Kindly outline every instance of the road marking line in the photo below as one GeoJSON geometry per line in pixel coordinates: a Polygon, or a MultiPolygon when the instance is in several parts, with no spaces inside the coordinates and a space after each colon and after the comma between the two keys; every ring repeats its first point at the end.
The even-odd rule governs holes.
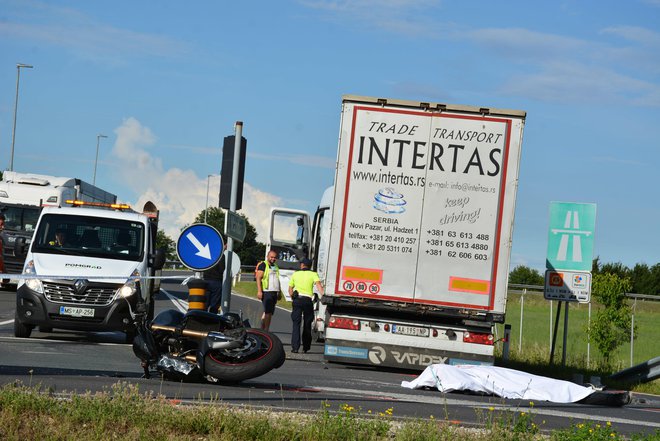
{"type": "Polygon", "coordinates": [[[13,323],[14,321],[14,319],[12,319],[7,321],[1,322],[0,321],[0,326],[13,323]]]}
{"type": "MultiPolygon", "coordinates": [[[[450,398],[446,395],[436,397],[384,392],[364,391],[352,389],[310,386],[328,392],[333,392],[353,395],[356,396],[382,396],[393,400],[415,402],[444,405],[457,405],[475,407],[480,407],[486,409],[493,407],[498,409],[531,412],[529,408],[515,405],[497,404],[484,404],[471,401],[450,398]]],[[[578,412],[579,408],[576,407],[574,411],[569,412],[542,408],[535,406],[532,413],[541,415],[554,416],[564,418],[581,419],[589,421],[596,421],[635,425],[640,425],[649,427],[660,428],[660,423],[640,420],[634,420],[623,418],[610,417],[578,412]]]]}

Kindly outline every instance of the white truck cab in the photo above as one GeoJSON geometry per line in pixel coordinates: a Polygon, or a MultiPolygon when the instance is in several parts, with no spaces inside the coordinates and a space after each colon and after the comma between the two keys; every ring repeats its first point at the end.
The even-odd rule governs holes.
{"type": "Polygon", "coordinates": [[[35,277],[21,279],[18,285],[14,331],[16,337],[29,337],[35,325],[46,331],[56,328],[84,331],[124,331],[130,336],[133,326],[126,300],[119,295],[120,290],[135,290],[127,299],[133,307],[141,295],[153,316],[154,296],[159,291],[159,283],[153,278],[162,268],[165,258],[163,250],[156,250],[157,212],[152,203],[147,204],[153,209],[147,214],[135,212],[126,205],[93,203],[88,205],[82,202],[73,207],[43,207],[29,249],[25,252],[26,244],[22,238],[17,239],[17,249],[26,253],[23,275],[35,277]]]}

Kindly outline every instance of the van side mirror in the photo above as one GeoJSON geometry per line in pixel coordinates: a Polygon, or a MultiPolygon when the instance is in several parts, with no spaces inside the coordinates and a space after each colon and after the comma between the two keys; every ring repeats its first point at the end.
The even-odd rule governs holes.
{"type": "Polygon", "coordinates": [[[26,241],[24,237],[19,237],[15,239],[14,248],[14,252],[15,256],[23,258],[25,258],[26,254],[27,254],[26,245],[26,241]]]}
{"type": "Polygon", "coordinates": [[[161,270],[164,266],[166,259],[166,253],[165,249],[161,248],[157,249],[153,256],[152,261],[152,267],[156,270],[161,270]]]}

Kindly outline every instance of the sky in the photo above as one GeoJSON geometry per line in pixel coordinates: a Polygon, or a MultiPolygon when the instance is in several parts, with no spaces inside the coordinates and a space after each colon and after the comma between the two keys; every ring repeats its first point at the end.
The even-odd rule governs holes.
{"type": "Polygon", "coordinates": [[[597,207],[594,253],[603,262],[653,265],[660,262],[660,198],[657,169],[660,164],[660,0],[499,2],[485,1],[384,0],[198,1],[60,1],[0,0],[0,170],[10,169],[18,62],[34,66],[20,69],[19,97],[14,138],[14,171],[75,177],[92,182],[96,165],[96,184],[139,208],[150,199],[160,208],[162,227],[174,240],[206,205],[217,206],[223,137],[234,134],[235,121],[242,121],[247,144],[243,210],[264,242],[272,205],[315,211],[324,189],[333,184],[342,96],[347,94],[527,111],[510,267],[521,265],[545,269],[551,201],[596,203],[597,207]]]}

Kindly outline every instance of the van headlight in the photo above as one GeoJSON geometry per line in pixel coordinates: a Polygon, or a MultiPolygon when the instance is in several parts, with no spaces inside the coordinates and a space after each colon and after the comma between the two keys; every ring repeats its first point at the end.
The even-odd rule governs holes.
{"type": "Polygon", "coordinates": [[[140,277],[139,273],[136,268],[133,272],[130,279],[121,287],[117,290],[117,294],[121,297],[126,298],[131,297],[137,290],[137,280],[139,280],[134,277],[140,277]]]}
{"type": "MultiPolygon", "coordinates": [[[[25,280],[25,284],[28,288],[37,293],[43,294],[44,290],[43,289],[43,285],[41,280],[37,278],[30,278],[25,280]]],[[[32,275],[37,276],[36,270],[34,267],[34,263],[31,259],[25,266],[23,273],[25,275],[32,275]]]]}

